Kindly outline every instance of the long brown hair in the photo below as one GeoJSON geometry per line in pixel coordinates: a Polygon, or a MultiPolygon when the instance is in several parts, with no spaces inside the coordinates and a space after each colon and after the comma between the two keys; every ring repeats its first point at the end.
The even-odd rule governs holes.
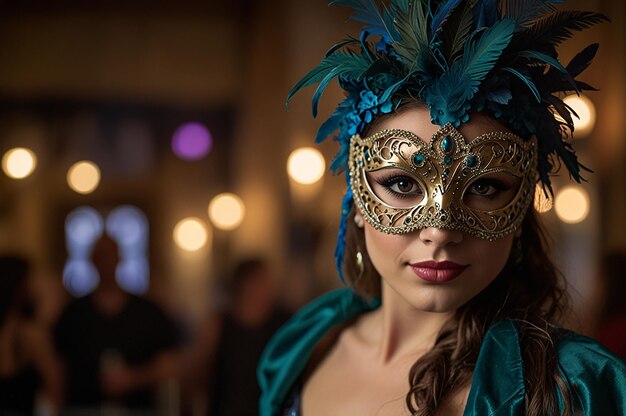
{"type": "MultiPolygon", "coordinates": [[[[522,233],[505,267],[489,286],[457,311],[455,315],[440,330],[433,348],[414,363],[409,373],[410,388],[406,396],[406,404],[412,415],[421,416],[433,415],[444,401],[456,390],[470,381],[484,335],[491,324],[504,319],[516,320],[519,331],[524,367],[525,389],[525,414],[529,416],[553,415],[559,413],[558,388],[564,400],[564,416],[574,415],[569,387],[559,371],[555,344],[561,330],[555,325],[568,303],[563,279],[548,255],[546,236],[539,222],[534,209],[530,208],[522,225],[522,233]]],[[[363,230],[357,227],[352,220],[354,216],[354,209],[347,228],[344,274],[356,292],[367,298],[379,297],[381,293],[381,278],[367,255],[363,230]],[[361,252],[363,268],[354,261],[357,252],[361,252]]]]}

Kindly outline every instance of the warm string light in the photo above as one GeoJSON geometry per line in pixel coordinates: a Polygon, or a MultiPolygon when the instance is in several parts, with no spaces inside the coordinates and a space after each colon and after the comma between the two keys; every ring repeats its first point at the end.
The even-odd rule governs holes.
{"type": "Polygon", "coordinates": [[[208,238],[208,232],[206,226],[199,218],[193,217],[188,217],[178,222],[174,228],[173,235],[174,240],[178,247],[186,251],[197,251],[206,245],[208,238]]]}
{"type": "Polygon", "coordinates": [[[2,159],[2,168],[5,174],[11,178],[16,179],[23,179],[31,175],[35,169],[37,164],[37,160],[36,156],[32,150],[21,147],[14,148],[6,152],[2,159]]]}
{"type": "Polygon", "coordinates": [[[567,186],[558,192],[555,199],[555,211],[560,220],[569,224],[575,224],[584,221],[588,216],[590,208],[590,200],[587,192],[579,186],[567,186]]]}
{"type": "Polygon", "coordinates": [[[230,193],[223,193],[213,198],[209,204],[208,213],[212,223],[218,228],[225,230],[232,230],[238,227],[244,219],[245,211],[245,207],[242,200],[237,195],[230,193]]]}
{"type": "Polygon", "coordinates": [[[99,167],[95,163],[88,161],[80,161],[71,166],[67,175],[67,182],[71,189],[80,194],[88,194],[93,192],[98,186],[100,182],[101,176],[99,167]]]}
{"type": "Polygon", "coordinates": [[[288,173],[292,180],[300,184],[309,185],[315,183],[321,179],[324,173],[325,167],[325,162],[323,156],[318,150],[308,147],[297,149],[291,153],[288,159],[287,167],[288,173]]]}

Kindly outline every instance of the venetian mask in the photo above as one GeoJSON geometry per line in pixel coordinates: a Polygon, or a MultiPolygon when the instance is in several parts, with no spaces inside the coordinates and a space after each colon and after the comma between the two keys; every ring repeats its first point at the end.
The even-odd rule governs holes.
{"type": "Polygon", "coordinates": [[[425,142],[412,132],[388,128],[364,139],[358,135],[352,136],[349,162],[350,184],[355,202],[370,225],[380,231],[392,234],[402,234],[426,227],[458,230],[492,241],[511,233],[519,227],[533,199],[537,172],[537,142],[535,137],[526,141],[511,133],[498,131],[490,132],[468,140],[451,124],[447,124],[435,133],[431,141],[425,142]]]}

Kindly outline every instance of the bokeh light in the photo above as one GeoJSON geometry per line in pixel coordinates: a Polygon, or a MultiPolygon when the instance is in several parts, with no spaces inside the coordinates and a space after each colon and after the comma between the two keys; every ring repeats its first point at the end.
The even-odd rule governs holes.
{"type": "Polygon", "coordinates": [[[557,215],[561,221],[570,224],[574,224],[579,223],[585,220],[589,214],[590,204],[589,196],[585,190],[578,186],[567,186],[557,193],[555,201],[555,208],[557,215]]]}
{"type": "Polygon", "coordinates": [[[190,217],[182,220],[177,223],[174,229],[173,235],[175,243],[182,249],[188,251],[196,251],[205,246],[208,238],[207,229],[204,223],[198,218],[190,217]]]}
{"type": "Polygon", "coordinates": [[[80,161],[71,166],[67,175],[67,182],[71,189],[80,194],[88,194],[94,191],[99,185],[101,177],[100,170],[95,163],[88,161],[80,161]]]}
{"type": "Polygon", "coordinates": [[[550,211],[553,207],[554,203],[553,198],[547,197],[541,184],[537,184],[535,189],[534,206],[535,210],[540,213],[545,213],[550,211]]]}
{"type": "Polygon", "coordinates": [[[321,153],[318,150],[308,147],[297,149],[291,153],[288,159],[287,168],[289,176],[296,182],[307,185],[315,183],[322,178],[325,168],[325,162],[321,153]]]}
{"type": "Polygon", "coordinates": [[[22,179],[28,177],[33,172],[36,167],[37,161],[36,155],[30,149],[19,147],[10,150],[6,152],[2,159],[2,168],[6,175],[14,179],[22,179]]]}
{"type": "MultiPolygon", "coordinates": [[[[122,260],[116,269],[116,281],[121,288],[128,292],[135,294],[145,294],[149,288],[149,267],[147,259],[141,256],[133,256],[122,260]]],[[[122,256],[124,253],[122,250],[122,256]]]]}
{"type": "Polygon", "coordinates": [[[242,200],[237,195],[230,193],[224,193],[218,195],[211,200],[208,210],[208,214],[211,221],[217,228],[224,230],[232,230],[238,227],[243,220],[245,213],[245,207],[242,200]]]}
{"type": "Polygon", "coordinates": [[[63,285],[73,296],[80,297],[89,294],[98,286],[100,280],[98,271],[92,263],[87,259],[70,259],[66,264],[63,271],[63,285]]]}
{"type": "Polygon", "coordinates": [[[212,137],[207,127],[200,123],[195,122],[192,122],[181,125],[174,133],[172,139],[172,151],[179,157],[186,160],[197,160],[206,156],[210,151],[212,147],[212,137]]]}
{"type": "Polygon", "coordinates": [[[93,208],[86,206],[75,208],[67,217],[65,223],[65,231],[67,242],[67,247],[70,257],[81,258],[88,258],[88,250],[94,242],[102,236],[104,227],[104,222],[101,215],[93,208]]]}
{"type": "Polygon", "coordinates": [[[121,245],[129,247],[132,246],[147,246],[148,230],[149,226],[148,221],[144,213],[137,207],[129,205],[124,205],[116,208],[109,214],[106,220],[106,227],[107,233],[121,245]]]}
{"type": "Polygon", "coordinates": [[[595,125],[596,117],[596,112],[595,107],[592,101],[584,95],[579,95],[574,94],[568,96],[563,99],[564,103],[571,107],[579,117],[573,116],[573,120],[575,128],[575,136],[585,136],[592,132],[595,125]]]}

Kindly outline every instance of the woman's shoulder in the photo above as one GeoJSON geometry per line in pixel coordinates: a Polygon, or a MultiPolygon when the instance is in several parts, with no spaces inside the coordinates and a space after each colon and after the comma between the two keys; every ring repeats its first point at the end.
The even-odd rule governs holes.
{"type": "MultiPolygon", "coordinates": [[[[555,340],[558,359],[565,373],[572,373],[576,371],[587,371],[594,370],[601,371],[603,367],[610,366],[621,372],[626,371],[626,362],[611,352],[602,344],[596,340],[567,329],[562,329],[555,340]]],[[[517,322],[513,320],[503,320],[492,325],[486,335],[485,340],[501,346],[503,351],[518,350],[519,346],[519,328],[517,322]]]]}
{"type": "Polygon", "coordinates": [[[261,357],[257,371],[257,376],[262,393],[260,404],[260,415],[266,415],[275,414],[283,404],[286,397],[307,364],[318,342],[334,327],[362,313],[375,308],[380,304],[377,300],[369,302],[362,298],[349,288],[345,288],[332,291],[314,300],[300,310],[280,328],[267,345],[261,357]]]}

